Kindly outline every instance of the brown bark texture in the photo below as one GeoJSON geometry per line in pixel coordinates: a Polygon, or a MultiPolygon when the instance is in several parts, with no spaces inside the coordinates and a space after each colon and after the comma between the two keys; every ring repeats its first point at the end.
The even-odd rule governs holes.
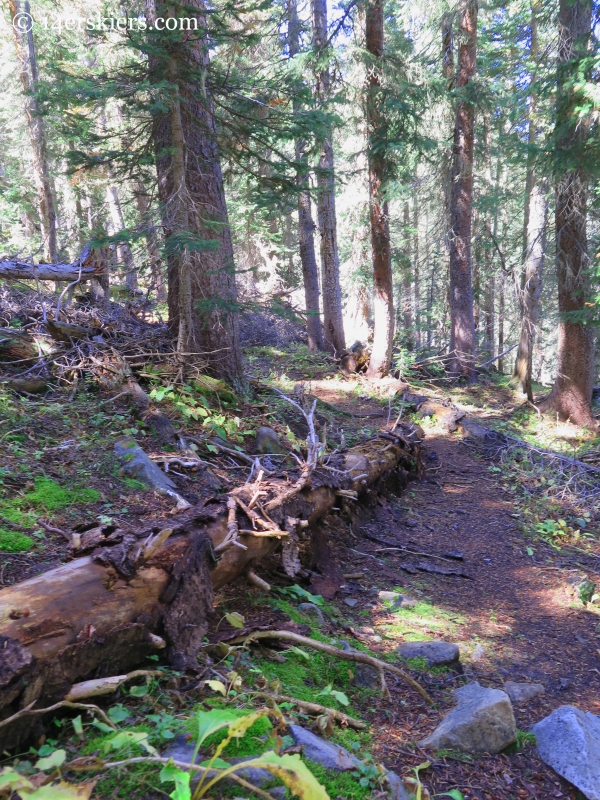
{"type": "MultiPolygon", "coordinates": [[[[337,237],[337,223],[335,203],[335,178],[333,144],[333,135],[331,126],[327,125],[322,141],[316,178],[317,186],[317,214],[320,236],[321,274],[321,289],[322,293],[324,341],[326,349],[339,356],[346,348],[343,322],[337,237]]],[[[329,66],[327,60],[328,36],[326,0],[311,0],[313,35],[313,45],[318,62],[316,80],[316,98],[322,108],[330,100],[331,82],[329,66]]]]}
{"type": "Polygon", "coordinates": [[[595,429],[597,425],[591,410],[594,373],[594,342],[592,328],[583,322],[567,318],[561,315],[584,312],[589,294],[589,261],[587,237],[587,175],[582,151],[589,133],[589,119],[579,117],[578,108],[580,102],[579,91],[572,81],[579,59],[587,54],[592,20],[592,3],[588,0],[561,0],[559,9],[558,84],[556,133],[558,153],[569,163],[560,176],[556,188],[555,219],[559,319],[557,370],[553,389],[540,408],[574,424],[595,429]]]}
{"type": "MultiPolygon", "coordinates": [[[[157,112],[153,121],[159,191],[168,259],[169,316],[172,330],[185,338],[179,344],[180,353],[202,352],[208,360],[211,371],[240,390],[246,385],[240,347],[233,247],[228,219],[214,113],[214,105],[205,79],[211,66],[206,37],[187,38],[184,31],[165,48],[155,37],[149,61],[151,81],[158,84],[174,72],[175,85],[169,89],[170,111],[165,113],[157,112]],[[180,154],[172,135],[180,128],[178,122],[173,128],[175,105],[172,98],[176,87],[184,152],[180,154]],[[180,324],[180,297],[187,298],[190,292],[192,309],[190,324],[180,324]],[[184,161],[184,185],[177,186],[176,163],[181,154],[184,161]],[[180,275],[189,274],[191,286],[180,291],[180,275]],[[187,221],[182,231],[180,225],[182,206],[187,209],[187,221]],[[192,240],[192,247],[185,243],[186,236],[192,240]]],[[[203,0],[194,0],[185,9],[186,18],[195,7],[199,31],[207,27],[203,0]]],[[[151,25],[155,14],[167,18],[169,14],[166,5],[155,10],[152,0],[146,0],[146,14],[151,25]]]]}
{"type": "Polygon", "coordinates": [[[403,298],[403,325],[405,333],[405,345],[408,350],[414,350],[413,308],[413,301],[412,292],[413,288],[412,277],[412,268],[411,251],[412,237],[410,229],[410,211],[409,202],[407,199],[404,205],[403,215],[405,246],[405,262],[402,274],[403,298]]]}
{"type": "MultiPolygon", "coordinates": [[[[37,86],[37,68],[32,28],[28,32],[20,31],[18,23],[11,26],[13,30],[17,56],[20,66],[20,79],[24,95],[24,105],[33,157],[32,165],[38,196],[38,205],[45,257],[53,264],[58,260],[57,235],[57,217],[50,173],[45,125],[43,117],[40,115],[35,93],[37,86]]],[[[10,19],[15,19],[19,13],[30,14],[29,1],[27,0],[21,5],[20,0],[9,0],[10,19]]]]}
{"type": "MultiPolygon", "coordinates": [[[[414,441],[415,427],[405,426],[395,435],[385,434],[349,450],[338,465],[348,476],[332,484],[331,473],[312,472],[311,484],[269,512],[272,520],[280,526],[281,537],[243,534],[253,523],[240,513],[238,541],[248,549],[233,545],[219,552],[219,547],[231,531],[231,513],[222,501],[214,500],[170,519],[153,521],[140,528],[97,527],[74,535],[72,561],[0,592],[0,646],[5,657],[0,663],[0,719],[4,719],[33,702],[39,709],[63,699],[74,682],[127,672],[155,649],[158,635],[167,639],[169,660],[176,668],[194,667],[207,628],[213,592],[254,567],[283,542],[285,564],[286,535],[310,535],[310,529],[341,500],[336,493],[339,488],[353,489],[359,494],[374,487],[382,480],[394,480],[402,486],[419,472],[419,445],[414,441]],[[310,528],[297,524],[304,519],[310,528]]],[[[0,748],[15,748],[32,731],[32,718],[21,718],[17,723],[0,728],[0,748]]],[[[248,504],[256,487],[251,483],[229,493],[235,504],[248,504]]],[[[280,497],[290,486],[279,478],[262,483],[280,497]]]]}
{"type": "Polygon", "coordinates": [[[379,62],[384,52],[384,31],[383,0],[368,0],[366,11],[366,49],[372,58],[368,75],[367,98],[368,158],[371,234],[373,269],[373,305],[374,327],[372,352],[367,374],[372,377],[382,377],[388,374],[390,368],[394,330],[393,284],[388,205],[384,197],[385,153],[381,140],[382,132],[385,123],[381,81],[381,68],[379,62]]]}
{"type": "MultiPolygon", "coordinates": [[[[295,157],[298,164],[296,181],[298,186],[298,237],[304,289],[307,320],[308,347],[313,352],[325,349],[320,314],[320,296],[319,279],[314,240],[315,224],[312,217],[308,161],[305,151],[305,142],[300,138],[295,145],[295,157]]],[[[294,58],[300,52],[300,22],[298,17],[296,0],[288,0],[288,48],[290,58],[294,58]]],[[[301,110],[300,102],[294,97],[293,106],[294,114],[299,114],[301,110]]]]}
{"type": "MultiPolygon", "coordinates": [[[[451,371],[472,381],[475,377],[475,338],[471,268],[471,246],[475,110],[473,104],[462,98],[458,103],[456,111],[452,157],[450,213],[450,304],[451,326],[450,350],[453,357],[450,365],[451,371]]],[[[477,18],[478,9],[477,0],[460,0],[460,25],[461,37],[455,81],[455,88],[464,90],[474,78],[476,69],[477,18]]]]}

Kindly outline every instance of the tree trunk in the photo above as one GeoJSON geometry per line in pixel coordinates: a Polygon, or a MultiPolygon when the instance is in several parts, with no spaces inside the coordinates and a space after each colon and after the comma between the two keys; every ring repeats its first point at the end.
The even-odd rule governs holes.
{"type": "MultiPolygon", "coordinates": [[[[320,144],[321,148],[317,173],[317,214],[320,234],[321,274],[325,348],[338,355],[346,349],[343,323],[337,238],[337,226],[335,202],[335,182],[332,125],[327,124],[324,137],[320,144]]],[[[316,92],[317,100],[321,107],[325,106],[330,98],[330,73],[328,63],[323,64],[328,49],[327,0],[311,0],[313,33],[313,44],[319,63],[316,79],[316,92]]]]}
{"type": "Polygon", "coordinates": [[[405,262],[402,274],[403,296],[403,323],[405,334],[405,347],[411,352],[414,348],[414,332],[413,323],[412,292],[413,288],[411,279],[412,265],[411,250],[410,213],[409,201],[405,200],[403,215],[404,228],[405,252],[405,262]]]}
{"type": "Polygon", "coordinates": [[[368,0],[366,12],[366,49],[372,58],[368,79],[366,109],[367,113],[370,214],[374,289],[373,293],[374,327],[372,352],[367,374],[372,377],[383,377],[388,374],[390,368],[394,330],[394,312],[388,203],[384,198],[384,184],[386,176],[385,133],[385,124],[381,82],[382,73],[380,64],[384,51],[384,29],[383,0],[368,0]]]}
{"type": "MultiPolygon", "coordinates": [[[[203,504],[167,521],[153,520],[141,529],[98,528],[76,535],[75,560],[0,592],[0,649],[9,655],[0,668],[0,719],[5,719],[31,702],[42,708],[65,697],[74,681],[112,675],[132,668],[156,648],[156,633],[168,640],[170,661],[179,668],[195,664],[207,627],[207,617],[212,611],[212,593],[252,568],[281,544],[281,538],[237,534],[247,549],[231,546],[218,553],[218,562],[213,554],[227,536],[236,505],[226,511],[224,504],[203,504]]],[[[351,472],[347,487],[360,493],[395,471],[402,487],[413,473],[419,457],[417,444],[407,444],[408,428],[400,430],[398,439],[374,439],[349,450],[341,467],[351,472]]],[[[281,527],[283,537],[303,535],[300,520],[313,526],[339,502],[338,489],[324,484],[315,489],[305,488],[268,513],[281,527]]],[[[26,738],[33,724],[28,716],[17,724],[0,728],[0,749],[15,748],[26,738]]],[[[229,492],[247,506],[256,488],[251,484],[229,492]]],[[[269,488],[281,494],[289,489],[288,481],[277,479],[269,481],[269,488]]],[[[241,530],[251,529],[251,522],[238,509],[241,530]]]]}
{"type": "Polygon", "coordinates": [[[0,261],[0,278],[8,280],[39,280],[73,282],[79,278],[82,283],[95,278],[100,278],[104,271],[104,267],[97,259],[98,252],[85,248],[78,260],[72,264],[34,264],[12,260],[0,261]]]}
{"type": "Polygon", "coordinates": [[[414,282],[414,304],[415,344],[417,351],[421,346],[421,332],[420,327],[421,323],[420,276],[420,265],[419,260],[420,256],[419,249],[419,217],[418,194],[417,186],[415,188],[413,198],[413,250],[414,268],[413,272],[414,282]]]}
{"type": "MultiPolygon", "coordinates": [[[[210,67],[209,50],[204,36],[171,40],[168,54],[156,33],[151,33],[153,53],[149,57],[151,83],[161,83],[169,66],[164,62],[175,63],[184,150],[185,194],[175,205],[184,203],[189,211],[186,229],[182,232],[169,216],[168,210],[176,196],[175,166],[172,117],[173,104],[169,113],[157,112],[153,121],[153,135],[156,151],[158,182],[168,258],[169,313],[171,329],[184,337],[178,344],[180,355],[202,352],[212,373],[243,392],[246,386],[239,336],[233,247],[228,220],[212,100],[206,89],[205,76],[210,67]],[[181,324],[180,298],[189,296],[187,289],[180,291],[179,280],[189,272],[191,283],[192,315],[190,324],[181,324]]],[[[185,8],[185,16],[189,17],[191,7],[195,7],[199,31],[206,29],[203,0],[195,0],[185,8]]],[[[148,24],[153,26],[155,11],[151,0],[145,0],[148,24]]],[[[160,16],[168,17],[166,6],[162,6],[160,16]]]]}
{"type": "MultiPolygon", "coordinates": [[[[298,228],[299,250],[301,261],[307,319],[307,330],[309,351],[323,350],[324,346],[320,315],[319,301],[320,297],[318,269],[317,265],[314,242],[315,225],[312,217],[309,178],[308,160],[305,153],[305,142],[299,139],[296,143],[297,178],[298,190],[298,228]]],[[[294,58],[300,51],[300,25],[297,12],[297,0],[288,0],[288,46],[290,58],[294,58]]],[[[299,101],[295,98],[293,102],[293,112],[297,115],[301,111],[299,101]]]]}
{"type": "Polygon", "coordinates": [[[589,130],[590,119],[581,118],[579,108],[584,102],[578,87],[582,67],[580,59],[589,55],[588,45],[591,31],[592,5],[590,0],[560,0],[559,23],[557,116],[555,132],[557,152],[569,165],[560,175],[556,189],[555,221],[559,319],[557,367],[555,382],[551,393],[540,407],[564,420],[570,419],[574,424],[596,429],[597,425],[591,410],[594,373],[594,344],[592,328],[581,319],[590,295],[589,280],[589,261],[586,226],[587,216],[587,177],[583,151],[589,130]],[[580,319],[574,319],[566,314],[578,315],[580,319]]]}
{"type": "MultiPolygon", "coordinates": [[[[116,247],[119,264],[125,268],[125,282],[128,290],[132,292],[137,291],[137,270],[130,245],[126,242],[118,242],[116,247]]],[[[108,185],[106,192],[106,200],[109,208],[112,236],[117,235],[125,229],[124,219],[118,193],[117,185],[108,185]]]]}
{"type": "MultiPolygon", "coordinates": [[[[24,96],[25,111],[33,157],[32,165],[38,196],[38,204],[43,242],[43,251],[46,258],[50,263],[56,263],[58,259],[57,236],[57,217],[50,175],[46,135],[44,120],[39,111],[36,96],[38,76],[32,28],[24,33],[16,23],[13,28],[17,57],[20,64],[20,78],[24,96]]],[[[21,7],[20,0],[9,0],[9,8],[11,19],[15,19],[20,12],[29,15],[30,11],[28,0],[21,7]]]]}
{"type": "Polygon", "coordinates": [[[148,255],[151,273],[156,291],[156,295],[158,303],[164,303],[167,299],[167,291],[161,266],[161,262],[155,228],[152,223],[150,205],[150,198],[142,181],[136,181],[134,192],[138,211],[141,223],[144,228],[148,255]]]}
{"type": "MultiPolygon", "coordinates": [[[[450,349],[452,354],[451,371],[474,381],[475,340],[471,270],[471,244],[475,108],[472,104],[463,99],[459,101],[456,111],[451,177],[450,284],[450,302],[451,328],[450,349]]],[[[477,0],[460,0],[460,27],[462,38],[458,54],[458,61],[455,85],[459,89],[464,89],[475,76],[476,64],[477,16],[478,9],[477,0]]]]}
{"type": "MultiPolygon", "coordinates": [[[[539,323],[542,288],[542,276],[545,253],[545,236],[547,216],[547,207],[543,190],[538,181],[534,169],[534,159],[533,148],[536,142],[536,133],[538,122],[536,118],[536,97],[533,89],[530,96],[528,143],[528,165],[526,174],[523,246],[524,268],[521,281],[520,294],[521,328],[519,344],[511,384],[525,395],[533,403],[532,378],[532,365],[536,334],[539,323]]],[[[536,11],[537,3],[533,2],[531,8],[531,39],[530,56],[533,66],[538,63],[538,40],[536,11]]]]}
{"type": "MultiPolygon", "coordinates": [[[[499,277],[499,284],[498,319],[498,353],[502,353],[504,350],[504,334],[505,312],[505,275],[503,271],[501,271],[499,277]]],[[[504,358],[499,358],[497,362],[499,374],[504,374],[504,358]]]]}

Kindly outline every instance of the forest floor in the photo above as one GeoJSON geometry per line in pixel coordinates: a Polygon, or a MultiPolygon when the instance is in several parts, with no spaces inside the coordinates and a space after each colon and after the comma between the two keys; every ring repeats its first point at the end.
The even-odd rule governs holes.
{"type": "MultiPolygon", "coordinates": [[[[252,655],[229,654],[218,666],[221,671],[235,667],[242,679],[224,700],[199,684],[165,671],[165,683],[155,682],[148,693],[122,690],[110,702],[127,728],[151,731],[155,745],[164,748],[199,705],[205,708],[225,703],[247,708],[259,674],[264,685],[278,685],[282,694],[336,706],[336,690],[344,694],[336,707],[370,723],[367,734],[337,729],[333,739],[403,775],[417,773],[431,794],[458,789],[466,800],[577,797],[575,790],[541,762],[526,731],[555,708],[568,703],[600,715],[600,606],[572,594],[573,579],[583,576],[600,586],[600,545],[594,501],[555,491],[564,475],[529,463],[518,450],[505,460],[487,458],[461,431],[445,432],[434,419],[422,419],[424,474],[398,495],[384,488],[351,510],[348,504],[322,524],[334,555],[331,570],[346,577],[335,596],[323,602],[324,627],[297,605],[313,596],[284,576],[277,555],[260,565],[260,572],[274,587],[268,595],[239,582],[218,592],[210,637],[212,642],[235,631],[224,615],[235,611],[243,616],[246,630],[262,626],[285,627],[333,643],[341,640],[386,660],[400,660],[394,651],[403,642],[434,638],[454,642],[460,647],[462,673],[411,662],[405,665],[436,701],[433,709],[403,683],[390,684],[391,699],[383,699],[375,688],[357,686],[346,664],[325,656],[287,651],[284,655],[263,648],[252,655]],[[469,679],[501,689],[506,680],[543,684],[545,693],[514,709],[520,736],[512,752],[482,757],[450,752],[424,752],[418,745],[452,706],[451,690],[469,679]],[[397,589],[418,601],[414,607],[397,609],[378,598],[378,591],[397,589]]],[[[6,537],[27,535],[33,546],[0,554],[0,586],[48,569],[66,559],[66,541],[60,535],[34,529],[37,516],[66,531],[91,519],[142,519],[166,514],[169,504],[119,475],[111,459],[115,435],[133,432],[148,452],[160,448],[122,399],[107,407],[103,398],[83,395],[69,403],[22,400],[4,396],[7,430],[1,437],[3,490],[0,526],[6,537]]],[[[289,393],[320,398],[318,418],[333,443],[352,444],[393,424],[401,397],[390,400],[389,384],[338,375],[329,361],[294,346],[286,349],[252,348],[248,354],[251,372],[289,393]]],[[[575,455],[593,451],[597,443],[567,427],[541,422],[534,409],[521,405],[504,383],[489,379],[475,387],[444,389],[415,381],[410,391],[450,398],[473,419],[544,446],[575,455]]],[[[209,417],[247,450],[257,425],[268,424],[292,443],[306,435],[301,421],[286,405],[264,395],[233,410],[212,410],[209,417]],[[236,412],[238,423],[227,422],[236,412]]],[[[210,481],[205,474],[175,477],[181,492],[192,501],[238,484],[247,472],[216,455],[210,481]]],[[[137,773],[101,779],[93,797],[157,798],[166,796],[157,779],[137,773]]],[[[86,744],[59,721],[58,733],[48,733],[23,761],[48,747],[66,747],[71,754],[98,752],[102,741],[86,724],[86,744]]],[[[365,773],[349,779],[317,772],[333,799],[377,797],[377,782],[365,773]]],[[[196,423],[186,416],[185,429],[196,423]]]]}

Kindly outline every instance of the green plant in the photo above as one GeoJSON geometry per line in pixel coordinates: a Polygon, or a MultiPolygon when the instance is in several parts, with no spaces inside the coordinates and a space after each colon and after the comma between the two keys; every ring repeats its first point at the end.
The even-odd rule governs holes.
{"type": "Polygon", "coordinates": [[[0,551],[7,552],[24,552],[30,549],[34,544],[33,539],[26,535],[18,532],[5,530],[0,528],[0,551]]]}
{"type": "Polygon", "coordinates": [[[537,742],[535,734],[528,732],[519,730],[517,731],[516,748],[519,749],[523,749],[527,745],[531,745],[535,746],[537,742]]]}

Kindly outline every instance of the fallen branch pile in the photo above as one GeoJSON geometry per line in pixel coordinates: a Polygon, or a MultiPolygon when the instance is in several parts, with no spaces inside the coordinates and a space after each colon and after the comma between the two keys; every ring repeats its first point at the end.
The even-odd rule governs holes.
{"type": "MultiPolygon", "coordinates": [[[[264,558],[281,545],[284,568],[291,576],[300,569],[299,548],[301,537],[338,503],[349,502],[392,473],[402,485],[419,472],[419,445],[411,440],[413,430],[400,425],[393,434],[383,434],[321,464],[318,444],[309,442],[307,461],[300,463],[297,478],[291,480],[258,472],[253,481],[231,491],[225,500],[214,499],[167,520],[155,520],[141,527],[102,526],[73,535],[73,561],[0,592],[0,718],[6,718],[33,704],[39,708],[63,701],[77,682],[128,672],[158,648],[167,647],[168,658],[175,668],[198,668],[198,657],[207,629],[214,591],[242,575],[269,588],[255,573],[264,558]]],[[[12,724],[0,728],[0,749],[16,746],[30,734],[35,717],[18,715],[12,724]]]]}

